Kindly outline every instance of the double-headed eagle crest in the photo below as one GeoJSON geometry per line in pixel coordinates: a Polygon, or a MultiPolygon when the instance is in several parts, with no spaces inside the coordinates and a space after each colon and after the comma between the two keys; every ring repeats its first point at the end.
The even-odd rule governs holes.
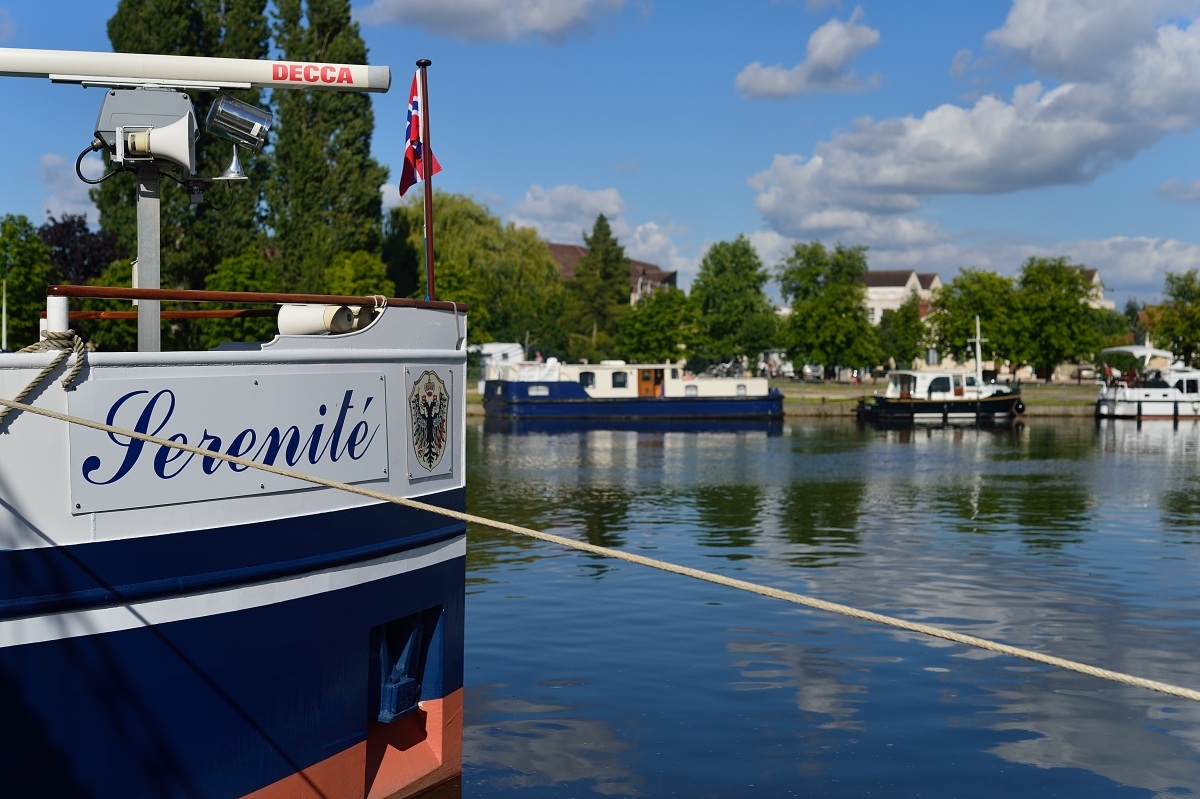
{"type": "Polygon", "coordinates": [[[433,471],[442,458],[448,438],[448,431],[450,398],[444,383],[435,371],[424,371],[415,382],[409,397],[413,449],[418,463],[428,471],[433,471]]]}

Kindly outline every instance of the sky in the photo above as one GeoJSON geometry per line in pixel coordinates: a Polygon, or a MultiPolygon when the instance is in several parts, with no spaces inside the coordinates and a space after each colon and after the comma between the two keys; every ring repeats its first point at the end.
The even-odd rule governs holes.
{"type": "MultiPolygon", "coordinates": [[[[396,204],[409,84],[416,59],[429,58],[429,133],[442,171],[432,179],[436,189],[468,195],[506,222],[533,228],[550,242],[581,243],[602,212],[629,256],[678,272],[678,284],[688,289],[709,246],[746,235],[772,273],[800,241],[866,247],[870,268],[936,272],[947,283],[965,266],[1014,277],[1030,256],[1061,257],[1096,269],[1116,306],[1161,300],[1165,275],[1200,267],[1200,0],[688,0],[352,0],[371,63],[392,67],[392,91],[374,96],[374,157],[391,170],[383,201],[396,204]]],[[[94,213],[73,162],[92,138],[103,90],[0,76],[0,151],[7,155],[0,183],[0,213],[23,214],[39,225],[49,214],[94,213]]],[[[0,1],[0,47],[111,51],[106,29],[117,0],[0,1]]]]}

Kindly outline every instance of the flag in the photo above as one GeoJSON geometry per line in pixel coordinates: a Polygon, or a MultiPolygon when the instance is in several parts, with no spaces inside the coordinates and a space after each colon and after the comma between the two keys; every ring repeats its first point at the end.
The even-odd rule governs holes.
{"type": "MultiPolygon", "coordinates": [[[[426,148],[425,135],[421,121],[423,112],[424,99],[419,91],[419,69],[413,78],[409,101],[405,148],[399,185],[399,191],[401,198],[411,186],[424,178],[423,167],[423,156],[426,148]]],[[[429,175],[435,174],[442,169],[429,148],[429,175]]]]}

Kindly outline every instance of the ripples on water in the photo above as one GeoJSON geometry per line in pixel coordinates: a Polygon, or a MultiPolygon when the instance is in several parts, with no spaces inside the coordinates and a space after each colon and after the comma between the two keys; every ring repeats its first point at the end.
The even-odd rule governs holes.
{"type": "MultiPolygon", "coordinates": [[[[461,795],[708,797],[791,796],[1192,796],[1200,792],[1200,705],[844,618],[475,526],[469,533],[465,759],[461,795]]],[[[877,430],[843,422],[797,422],[765,429],[692,432],[517,430],[474,423],[468,431],[470,512],[1170,683],[1199,688],[1200,427],[1033,419],[1015,430],[877,430]]]]}

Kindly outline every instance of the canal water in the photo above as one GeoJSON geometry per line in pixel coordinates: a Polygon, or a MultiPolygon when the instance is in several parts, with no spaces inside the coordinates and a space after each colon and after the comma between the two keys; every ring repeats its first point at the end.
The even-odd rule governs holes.
{"type": "MultiPolygon", "coordinates": [[[[450,791],[463,797],[1182,797],[1200,795],[1200,704],[839,616],[474,525],[469,529],[463,778],[450,791]]],[[[1200,689],[1200,426],[1035,417],[1012,429],[880,430],[845,421],[799,420],[740,429],[676,430],[527,429],[472,419],[467,438],[469,512],[1185,687],[1200,689]]]]}

